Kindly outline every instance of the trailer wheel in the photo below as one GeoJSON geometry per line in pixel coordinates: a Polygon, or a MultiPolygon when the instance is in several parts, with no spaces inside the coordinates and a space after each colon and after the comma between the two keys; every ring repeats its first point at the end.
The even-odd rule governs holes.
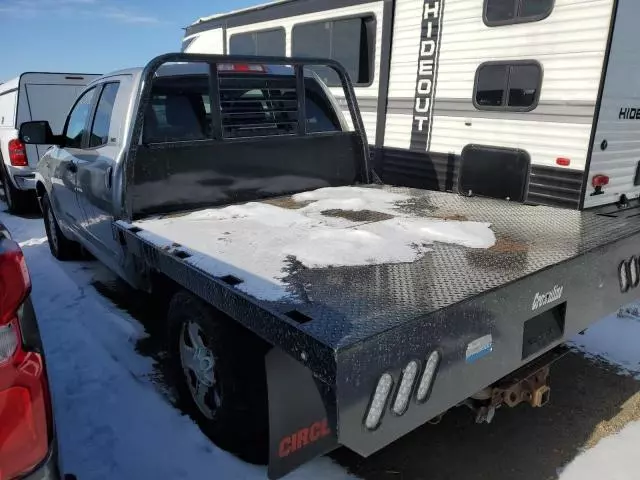
{"type": "Polygon", "coordinates": [[[0,172],[2,175],[2,181],[4,196],[9,212],[13,214],[25,213],[30,205],[30,197],[29,193],[15,188],[11,181],[9,179],[5,168],[0,168],[0,172]]]}
{"type": "Polygon", "coordinates": [[[193,415],[203,431],[215,444],[248,462],[263,464],[268,460],[268,405],[264,357],[269,347],[266,343],[237,323],[186,291],[180,291],[172,299],[168,311],[169,341],[169,350],[174,377],[180,400],[193,415]]]}
{"type": "Polygon", "coordinates": [[[76,259],[81,256],[81,250],[80,245],[76,242],[68,239],[61,230],[53,212],[50,201],[46,193],[42,198],[43,220],[44,218],[45,229],[51,253],[57,259],[62,261],[76,259]]]}

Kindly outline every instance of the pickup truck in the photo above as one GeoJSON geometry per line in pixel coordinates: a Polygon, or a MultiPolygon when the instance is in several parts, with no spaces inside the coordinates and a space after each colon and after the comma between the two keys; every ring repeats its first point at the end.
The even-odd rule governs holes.
{"type": "Polygon", "coordinates": [[[307,461],[342,445],[366,457],[453,407],[465,404],[476,412],[477,422],[490,422],[498,408],[526,403],[538,408],[550,400],[549,365],[564,354],[564,343],[599,319],[638,297],[640,224],[636,205],[613,205],[598,211],[574,211],[489,198],[382,185],[370,163],[368,144],[350,80],[338,62],[315,59],[227,56],[176,53],[156,57],[143,68],[115,72],[92,82],[77,99],[60,134],[54,134],[47,122],[22,123],[19,136],[25,144],[53,144],[38,163],[36,184],[52,254],[60,260],[73,259],[81,245],[137,289],[156,293],[167,302],[166,326],[178,393],[195,409],[201,428],[221,447],[250,462],[269,462],[269,478],[280,478],[307,461]],[[346,117],[315,71],[332,68],[342,83],[351,118],[346,117]]]}

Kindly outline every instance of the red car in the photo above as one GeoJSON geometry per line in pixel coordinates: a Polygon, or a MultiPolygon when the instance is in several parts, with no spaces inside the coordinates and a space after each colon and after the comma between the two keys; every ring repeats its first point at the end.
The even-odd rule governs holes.
{"type": "Polygon", "coordinates": [[[23,254],[18,244],[12,240],[6,228],[0,223],[0,480],[19,479],[39,480],[60,479],[59,465],[52,408],[41,339],[31,299],[31,282],[23,254]]]}

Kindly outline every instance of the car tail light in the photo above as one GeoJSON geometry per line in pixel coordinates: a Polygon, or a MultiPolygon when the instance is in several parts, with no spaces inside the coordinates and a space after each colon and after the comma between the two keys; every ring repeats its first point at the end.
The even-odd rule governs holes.
{"type": "Polygon", "coordinates": [[[592,186],[595,188],[599,187],[601,188],[608,185],[610,180],[608,176],[600,174],[599,174],[592,177],[592,186]]]}
{"type": "Polygon", "coordinates": [[[28,166],[28,163],[25,146],[19,139],[13,139],[8,142],[9,159],[11,166],[28,166]]]}
{"type": "Polygon", "coordinates": [[[11,240],[0,236],[0,480],[10,479],[30,471],[45,459],[48,451],[51,426],[51,416],[49,396],[43,358],[39,353],[30,351],[28,345],[23,345],[21,331],[24,309],[23,305],[30,292],[31,284],[23,255],[17,244],[11,240]]]}

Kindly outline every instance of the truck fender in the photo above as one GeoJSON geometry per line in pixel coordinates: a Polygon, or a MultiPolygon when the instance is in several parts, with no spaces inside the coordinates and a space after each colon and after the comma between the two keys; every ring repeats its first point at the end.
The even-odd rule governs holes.
{"type": "Polygon", "coordinates": [[[268,477],[272,480],[278,479],[316,457],[327,453],[338,447],[335,394],[331,388],[313,376],[310,370],[275,346],[265,357],[267,378],[269,413],[269,456],[268,477]]]}

